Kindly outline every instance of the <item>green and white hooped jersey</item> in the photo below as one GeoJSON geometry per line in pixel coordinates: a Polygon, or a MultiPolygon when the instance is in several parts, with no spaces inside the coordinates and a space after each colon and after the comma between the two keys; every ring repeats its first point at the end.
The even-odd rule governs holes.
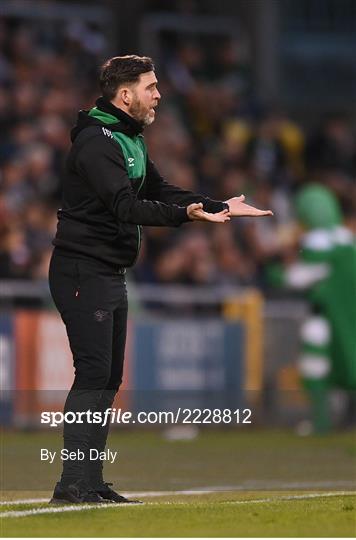
{"type": "Polygon", "coordinates": [[[315,229],[308,232],[303,236],[302,245],[301,260],[294,264],[290,265],[286,272],[285,279],[286,285],[302,290],[312,287],[316,283],[328,276],[330,272],[330,263],[332,259],[334,250],[340,246],[355,245],[356,239],[350,230],[342,226],[337,226],[330,229],[315,229]]]}
{"type": "Polygon", "coordinates": [[[320,375],[328,375],[329,371],[323,371],[326,364],[320,361],[321,357],[330,357],[330,376],[333,383],[343,388],[356,389],[356,344],[355,340],[356,318],[356,246],[355,237],[350,230],[340,225],[329,229],[316,229],[306,233],[303,240],[301,258],[300,262],[288,268],[285,279],[288,284],[301,290],[305,290],[313,306],[317,308],[318,315],[306,322],[303,338],[304,348],[304,361],[307,353],[309,360],[313,355],[313,370],[315,367],[315,356],[319,357],[320,375]],[[316,343],[315,338],[320,340],[321,336],[325,336],[320,342],[316,343]],[[313,334],[313,341],[311,337],[311,329],[313,334]]]}

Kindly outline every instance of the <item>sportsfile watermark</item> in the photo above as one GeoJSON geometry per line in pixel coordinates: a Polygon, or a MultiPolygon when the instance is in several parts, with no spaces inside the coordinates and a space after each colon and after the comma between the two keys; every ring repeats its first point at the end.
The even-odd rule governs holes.
{"type": "Polygon", "coordinates": [[[89,410],[85,411],[77,412],[68,411],[64,413],[59,411],[43,411],[41,414],[41,424],[51,427],[57,427],[65,423],[70,424],[98,424],[102,426],[109,424],[122,424],[126,425],[141,424],[159,425],[186,424],[203,424],[207,425],[230,424],[252,424],[252,410],[248,408],[237,409],[219,408],[210,409],[208,408],[184,408],[180,407],[175,411],[141,411],[136,413],[118,408],[108,408],[103,411],[93,411],[89,410]]]}

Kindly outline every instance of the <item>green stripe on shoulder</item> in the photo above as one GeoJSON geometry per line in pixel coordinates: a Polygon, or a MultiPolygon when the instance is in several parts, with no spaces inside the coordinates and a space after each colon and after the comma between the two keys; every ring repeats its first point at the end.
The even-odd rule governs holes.
{"type": "Polygon", "coordinates": [[[119,121],[115,116],[108,113],[102,111],[96,107],[93,107],[89,112],[89,116],[93,117],[97,119],[106,124],[109,124],[118,123],[119,121]]]}

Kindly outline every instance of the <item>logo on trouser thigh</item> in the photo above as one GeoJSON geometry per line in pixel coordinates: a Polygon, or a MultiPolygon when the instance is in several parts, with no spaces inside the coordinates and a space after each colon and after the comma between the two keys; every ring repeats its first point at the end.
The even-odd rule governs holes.
{"type": "Polygon", "coordinates": [[[102,322],[109,318],[110,312],[105,310],[99,309],[94,312],[94,317],[97,322],[102,322]]]}

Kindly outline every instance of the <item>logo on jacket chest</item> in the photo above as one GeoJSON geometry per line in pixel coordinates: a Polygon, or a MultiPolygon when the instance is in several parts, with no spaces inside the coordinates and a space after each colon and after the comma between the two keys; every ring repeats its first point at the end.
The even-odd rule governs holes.
{"type": "Polygon", "coordinates": [[[102,127],[102,131],[104,135],[112,139],[114,138],[114,137],[111,131],[108,129],[104,127],[102,127]]]}

